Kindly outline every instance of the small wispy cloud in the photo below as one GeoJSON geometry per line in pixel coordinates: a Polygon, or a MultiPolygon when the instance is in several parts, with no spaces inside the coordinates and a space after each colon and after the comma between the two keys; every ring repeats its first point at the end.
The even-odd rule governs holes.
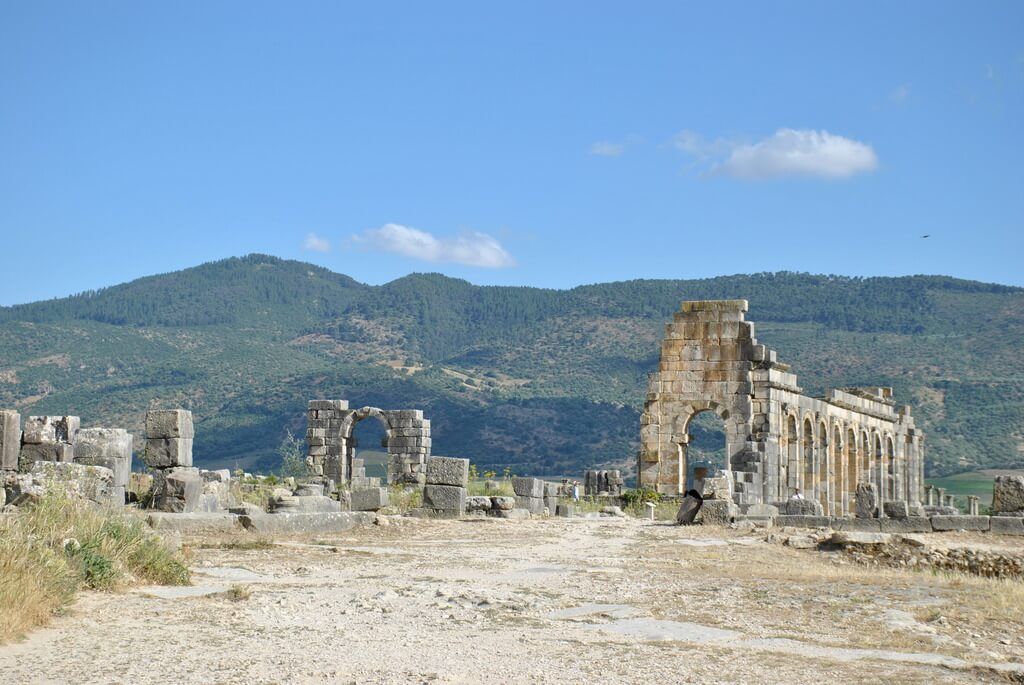
{"type": "Polygon", "coordinates": [[[644,142],[642,137],[635,134],[629,134],[625,139],[620,142],[605,140],[598,141],[590,145],[589,151],[591,155],[607,157],[618,157],[625,153],[628,149],[644,142]]]}
{"type": "Polygon", "coordinates": [[[904,84],[897,87],[892,91],[890,92],[889,99],[891,103],[900,104],[906,101],[910,94],[910,90],[908,85],[904,84]]]}
{"type": "Polygon", "coordinates": [[[438,237],[429,232],[398,224],[389,223],[378,228],[365,231],[351,237],[354,243],[366,249],[392,253],[429,262],[445,262],[485,268],[503,268],[515,265],[515,261],[509,252],[493,236],[478,232],[467,232],[454,237],[438,237]]]}
{"type": "Polygon", "coordinates": [[[311,232],[305,238],[302,246],[304,250],[323,253],[329,252],[331,248],[330,242],[326,239],[321,237],[316,234],[311,232]]]}
{"type": "Polygon", "coordinates": [[[621,143],[615,143],[607,141],[600,141],[593,143],[590,147],[590,154],[598,156],[611,157],[617,157],[623,154],[626,149],[626,145],[621,143]]]}
{"type": "Polygon", "coordinates": [[[707,141],[691,131],[683,131],[673,139],[673,146],[694,158],[703,168],[702,175],[723,175],[745,180],[759,180],[795,176],[841,179],[872,171],[878,167],[878,157],[870,145],[825,131],[809,130],[779,129],[771,136],[753,143],[745,143],[723,139],[707,141]]]}

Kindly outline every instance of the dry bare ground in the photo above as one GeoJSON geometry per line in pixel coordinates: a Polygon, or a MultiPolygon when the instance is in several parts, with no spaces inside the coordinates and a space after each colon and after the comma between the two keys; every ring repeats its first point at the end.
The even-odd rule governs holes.
{"type": "MultiPolygon", "coordinates": [[[[425,521],[402,519],[321,540],[281,541],[266,547],[193,548],[194,588],[143,588],[126,595],[86,593],[68,615],[20,643],[0,648],[0,670],[4,682],[123,683],[503,683],[1024,682],[1024,584],[856,566],[829,554],[766,543],[757,535],[716,528],[682,528],[648,521],[604,519],[425,521]]],[[[988,537],[987,542],[1019,548],[1019,540],[988,537]]]]}

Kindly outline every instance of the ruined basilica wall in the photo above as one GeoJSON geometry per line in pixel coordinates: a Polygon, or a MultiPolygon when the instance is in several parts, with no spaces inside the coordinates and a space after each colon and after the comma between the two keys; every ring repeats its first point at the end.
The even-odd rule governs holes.
{"type": "Polygon", "coordinates": [[[806,497],[819,500],[827,514],[843,515],[852,511],[852,497],[858,482],[875,482],[883,498],[918,502],[923,484],[923,438],[915,428],[908,408],[897,411],[887,389],[832,390],[826,399],[805,396],[789,366],[778,362],[776,353],[757,342],[752,323],[743,320],[748,304],[743,300],[685,302],[666,329],[658,372],[650,375],[647,399],[641,419],[641,451],[638,457],[638,483],[666,493],[680,492],[684,486],[691,419],[702,411],[712,411],[723,420],[734,499],[738,504],[776,503],[793,495],[798,487],[806,497]]]}

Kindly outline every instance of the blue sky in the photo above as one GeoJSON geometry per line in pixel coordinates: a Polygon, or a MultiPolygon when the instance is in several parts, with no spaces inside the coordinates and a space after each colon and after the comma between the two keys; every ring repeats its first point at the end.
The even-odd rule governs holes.
{"type": "Polygon", "coordinates": [[[556,287],[644,277],[684,278],[778,270],[855,275],[943,274],[1024,286],[1024,3],[623,3],[341,3],[337,2],[7,3],[0,5],[0,305],[59,296],[253,251],[306,260],[375,284],[415,271],[439,271],[478,283],[556,287]]]}

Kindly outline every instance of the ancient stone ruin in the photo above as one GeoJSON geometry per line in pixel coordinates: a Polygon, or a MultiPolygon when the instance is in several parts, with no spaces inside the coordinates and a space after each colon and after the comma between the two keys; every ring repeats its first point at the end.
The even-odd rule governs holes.
{"type": "Polygon", "coordinates": [[[355,459],[354,426],[360,421],[371,417],[381,422],[385,429],[385,442],[388,454],[387,477],[389,483],[411,483],[423,485],[426,481],[426,462],[431,450],[430,421],[424,418],[422,410],[384,410],[369,406],[351,410],[346,400],[311,400],[308,405],[307,420],[307,463],[314,475],[323,477],[338,484],[350,484],[354,489],[375,487],[381,484],[357,479],[365,478],[365,472],[360,473],[361,464],[355,459]]]}
{"type": "Polygon", "coordinates": [[[896,407],[889,387],[833,389],[823,398],[805,396],[789,366],[778,361],[776,352],[757,342],[752,324],[743,318],[749,306],[746,300],[686,301],[667,327],[658,371],[650,375],[647,398],[641,420],[641,449],[637,465],[638,484],[671,494],[683,494],[695,484],[687,467],[691,420],[701,412],[712,412],[721,419],[725,434],[727,461],[718,468],[728,481],[728,500],[743,510],[764,505],[786,506],[798,490],[827,516],[856,514],[858,486],[870,485],[875,498],[862,498],[861,506],[870,507],[872,516],[884,516],[887,502],[903,502],[910,508],[919,509],[923,483],[924,446],[922,433],[915,426],[909,407],[896,407]]]}

